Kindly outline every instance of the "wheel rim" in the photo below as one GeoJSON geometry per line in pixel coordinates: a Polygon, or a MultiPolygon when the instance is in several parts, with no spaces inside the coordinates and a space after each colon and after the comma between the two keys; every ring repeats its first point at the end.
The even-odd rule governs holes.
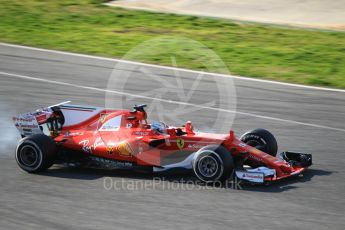
{"type": "Polygon", "coordinates": [[[203,177],[210,178],[216,175],[217,172],[219,167],[218,168],[218,163],[214,157],[210,156],[203,156],[199,161],[198,168],[200,173],[203,177]]]}
{"type": "Polygon", "coordinates": [[[39,160],[39,155],[37,151],[33,146],[27,145],[21,148],[19,155],[20,161],[23,165],[27,167],[31,167],[37,164],[39,160]]]}

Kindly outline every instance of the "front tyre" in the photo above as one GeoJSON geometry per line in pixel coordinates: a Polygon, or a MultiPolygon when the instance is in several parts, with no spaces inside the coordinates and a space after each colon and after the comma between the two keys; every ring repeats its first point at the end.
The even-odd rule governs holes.
{"type": "Polygon", "coordinates": [[[47,169],[53,165],[57,155],[57,149],[56,144],[53,139],[48,136],[41,134],[36,134],[24,138],[20,140],[18,144],[16,149],[15,156],[17,162],[20,168],[27,172],[32,173],[36,173],[41,172],[47,169]]]}
{"type": "Polygon", "coordinates": [[[272,156],[276,156],[277,154],[278,147],[277,142],[273,134],[268,131],[264,129],[254,129],[256,130],[249,131],[242,135],[240,139],[243,142],[264,152],[272,156]]]}
{"type": "Polygon", "coordinates": [[[193,161],[193,170],[195,175],[202,181],[207,183],[218,182],[223,182],[229,178],[232,174],[234,170],[234,164],[233,159],[230,153],[222,146],[210,145],[211,146],[206,146],[200,149],[195,155],[193,161]]]}

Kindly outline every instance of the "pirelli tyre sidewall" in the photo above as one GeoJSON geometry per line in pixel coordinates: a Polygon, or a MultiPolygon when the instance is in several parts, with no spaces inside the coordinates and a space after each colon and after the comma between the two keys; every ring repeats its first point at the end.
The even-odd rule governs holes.
{"type": "Polygon", "coordinates": [[[36,134],[24,138],[20,140],[17,146],[15,154],[15,158],[20,168],[27,172],[32,173],[36,173],[41,172],[47,169],[53,165],[56,159],[57,153],[57,149],[56,144],[52,138],[43,134],[36,134]]]}
{"type": "Polygon", "coordinates": [[[223,146],[211,145],[202,148],[194,155],[193,162],[193,170],[195,175],[202,181],[207,183],[222,182],[230,178],[234,170],[234,166],[233,159],[229,151],[227,151],[223,146]]]}
{"type": "Polygon", "coordinates": [[[264,152],[272,156],[276,156],[277,155],[278,147],[277,142],[273,134],[268,131],[264,129],[256,129],[247,132],[241,136],[240,140],[245,143],[251,146],[255,147],[264,152]]]}

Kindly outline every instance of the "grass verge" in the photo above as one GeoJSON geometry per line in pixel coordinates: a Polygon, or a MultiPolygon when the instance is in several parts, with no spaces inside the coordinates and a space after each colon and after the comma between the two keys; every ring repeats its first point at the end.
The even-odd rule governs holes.
{"type": "MultiPolygon", "coordinates": [[[[180,36],[193,39],[212,49],[215,53],[219,55],[233,74],[266,79],[305,84],[341,88],[345,88],[345,32],[316,31],[287,28],[280,28],[254,24],[246,24],[234,22],[227,20],[136,11],[107,7],[101,4],[102,0],[65,0],[53,1],[31,0],[0,0],[0,41],[46,48],[113,57],[122,57],[132,48],[151,38],[159,36],[180,36]]],[[[162,53],[152,51],[152,55],[138,56],[135,60],[150,63],[165,65],[172,65],[169,52],[162,53]]],[[[177,62],[179,67],[194,69],[204,69],[197,61],[183,58],[177,62]]],[[[172,44],[171,50],[177,47],[172,44]]]]}

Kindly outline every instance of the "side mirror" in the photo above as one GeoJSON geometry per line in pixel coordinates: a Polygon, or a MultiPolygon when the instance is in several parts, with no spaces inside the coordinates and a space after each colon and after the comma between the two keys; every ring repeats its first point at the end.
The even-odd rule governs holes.
{"type": "Polygon", "coordinates": [[[167,131],[168,135],[172,136],[170,137],[175,137],[176,135],[176,129],[174,128],[168,128],[167,131]]]}

